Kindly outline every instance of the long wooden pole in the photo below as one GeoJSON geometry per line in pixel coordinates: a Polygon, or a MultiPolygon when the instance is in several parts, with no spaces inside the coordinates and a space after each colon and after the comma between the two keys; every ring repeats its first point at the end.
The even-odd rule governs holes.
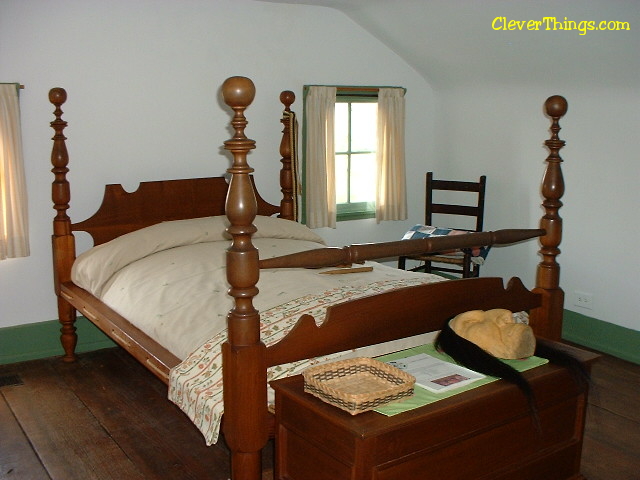
{"type": "Polygon", "coordinates": [[[361,244],[355,244],[343,247],[331,247],[316,249],[279,257],[260,260],[260,268],[315,268],[339,265],[344,265],[394,256],[437,252],[481,246],[509,244],[543,235],[546,231],[539,229],[510,229],[491,232],[481,232],[457,235],[379,243],[361,244]]]}

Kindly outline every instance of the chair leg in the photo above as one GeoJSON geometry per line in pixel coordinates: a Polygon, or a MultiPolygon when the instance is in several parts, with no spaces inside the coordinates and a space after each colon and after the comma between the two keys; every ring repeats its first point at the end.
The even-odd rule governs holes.
{"type": "Polygon", "coordinates": [[[465,253],[463,263],[462,277],[465,278],[470,278],[471,276],[471,266],[470,255],[467,253],[465,253]]]}
{"type": "Polygon", "coordinates": [[[479,277],[479,272],[480,266],[478,265],[474,265],[472,275],[475,279],[475,277],[479,277]]]}
{"type": "Polygon", "coordinates": [[[406,258],[408,257],[400,256],[398,259],[398,269],[406,270],[406,258]]]}

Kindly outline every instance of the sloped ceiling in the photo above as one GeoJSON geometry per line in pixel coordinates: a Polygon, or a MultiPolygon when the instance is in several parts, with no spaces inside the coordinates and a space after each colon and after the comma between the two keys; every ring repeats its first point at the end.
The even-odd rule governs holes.
{"type": "Polygon", "coordinates": [[[640,34],[640,2],[634,0],[430,0],[264,0],[279,3],[311,5],[336,9],[342,12],[393,50],[434,86],[445,87],[456,84],[489,82],[510,84],[537,83],[550,81],[607,86],[638,86],[640,81],[640,34]],[[538,31],[509,31],[493,29],[505,24],[499,17],[519,21],[540,21],[545,17],[555,17],[557,21],[572,20],[579,24],[583,21],[621,21],[630,23],[630,31],[587,31],[583,36],[579,30],[546,29],[544,22],[538,31]]]}

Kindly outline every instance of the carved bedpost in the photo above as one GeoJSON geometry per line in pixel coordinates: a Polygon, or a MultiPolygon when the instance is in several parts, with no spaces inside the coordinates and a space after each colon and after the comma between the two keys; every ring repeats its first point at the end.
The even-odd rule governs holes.
{"type": "Polygon", "coordinates": [[[70,198],[70,190],[66,175],[68,171],[67,165],[69,160],[63,131],[68,123],[61,118],[63,113],[61,109],[67,98],[66,91],[62,88],[52,88],[49,93],[49,101],[56,107],[54,113],[56,119],[49,124],[55,131],[51,156],[52,170],[54,177],[52,185],[52,193],[53,207],[57,213],[53,221],[53,233],[52,240],[54,271],[54,284],[57,297],[59,320],[61,324],[61,341],[64,351],[63,361],[71,362],[76,360],[75,349],[77,342],[77,338],[75,325],[76,311],[72,305],[62,298],[60,288],[61,283],[70,280],[72,265],[75,259],[75,241],[72,232],[70,219],[67,214],[70,198]]]}
{"type": "Polygon", "coordinates": [[[224,420],[224,434],[231,451],[233,480],[259,480],[261,476],[261,451],[268,441],[267,421],[266,364],[266,348],[260,339],[259,314],[251,302],[258,291],[256,287],[259,278],[258,251],[253,245],[251,238],[256,229],[253,223],[258,209],[250,175],[253,170],[247,163],[247,153],[255,147],[255,142],[246,137],[244,132],[247,122],[244,112],[254,98],[255,88],[251,80],[244,77],[231,77],[224,82],[222,89],[224,101],[236,112],[231,122],[235,132],[233,138],[225,142],[225,148],[233,153],[233,164],[227,171],[232,174],[226,204],[226,214],[231,224],[226,231],[232,235],[232,243],[227,252],[227,278],[230,285],[229,294],[235,299],[235,306],[227,316],[228,340],[223,344],[224,420]]]}
{"type": "Polygon", "coordinates": [[[564,193],[564,181],[561,167],[562,159],[559,154],[560,150],[566,143],[557,136],[560,130],[559,119],[566,114],[568,105],[566,99],[557,95],[548,98],[545,103],[545,110],[548,116],[552,118],[552,124],[550,128],[553,136],[544,142],[550,152],[546,160],[547,165],[542,184],[543,206],[545,213],[540,222],[540,228],[545,230],[546,234],[540,238],[542,261],[538,264],[536,278],[536,288],[533,290],[542,295],[543,306],[531,312],[531,319],[532,327],[538,336],[560,341],[562,332],[562,321],[564,305],[564,291],[559,287],[560,267],[555,258],[561,253],[559,247],[562,237],[562,219],[558,212],[562,205],[560,200],[564,193]]]}
{"type": "Polygon", "coordinates": [[[280,183],[282,195],[281,205],[280,203],[281,210],[278,217],[291,220],[297,220],[294,197],[297,193],[294,188],[297,184],[295,177],[296,174],[293,163],[293,159],[294,151],[292,141],[295,137],[295,125],[292,124],[295,118],[292,114],[290,107],[295,100],[295,94],[290,91],[283,91],[280,96],[280,100],[283,104],[285,108],[281,122],[284,127],[282,132],[283,134],[280,146],[280,150],[282,167],[280,173],[280,183]]]}

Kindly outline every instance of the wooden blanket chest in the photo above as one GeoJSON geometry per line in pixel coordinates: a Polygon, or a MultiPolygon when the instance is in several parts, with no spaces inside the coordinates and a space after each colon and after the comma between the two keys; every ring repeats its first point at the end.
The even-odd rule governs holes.
{"type": "MultiPolygon", "coordinates": [[[[584,478],[579,472],[587,394],[586,388],[579,386],[565,369],[552,365],[544,365],[524,373],[535,393],[539,418],[539,429],[534,421],[525,398],[517,388],[504,381],[498,381],[411,411],[389,417],[371,411],[353,416],[304,392],[302,375],[271,382],[276,394],[276,480],[399,480],[419,478],[481,480],[576,480],[584,478]]],[[[575,354],[588,365],[597,355],[576,350],[575,354]]]]}

